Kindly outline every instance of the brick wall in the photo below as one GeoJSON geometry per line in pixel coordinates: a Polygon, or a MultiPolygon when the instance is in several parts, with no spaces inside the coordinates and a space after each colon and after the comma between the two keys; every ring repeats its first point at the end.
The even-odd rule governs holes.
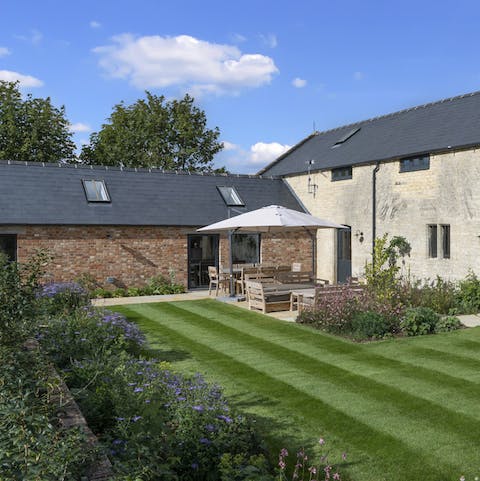
{"type": "MultiPolygon", "coordinates": [[[[17,233],[18,261],[24,261],[38,249],[46,249],[54,257],[47,269],[49,279],[57,281],[66,281],[74,279],[84,272],[93,275],[97,281],[105,285],[107,277],[114,277],[118,286],[130,286],[143,284],[152,276],[160,274],[168,277],[170,269],[174,272],[177,282],[187,285],[188,265],[187,234],[197,234],[195,227],[188,227],[84,226],[10,226],[0,229],[1,232],[17,233]]],[[[261,261],[267,263],[289,264],[293,262],[301,262],[309,270],[311,265],[311,241],[309,235],[302,233],[286,233],[275,235],[263,234],[261,245],[261,261]]],[[[226,235],[222,235],[220,243],[220,263],[228,266],[228,245],[226,235]]]]}

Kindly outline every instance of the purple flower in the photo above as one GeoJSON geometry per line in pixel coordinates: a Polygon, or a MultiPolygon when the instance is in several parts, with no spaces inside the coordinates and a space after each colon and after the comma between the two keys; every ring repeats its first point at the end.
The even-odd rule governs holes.
{"type": "Polygon", "coordinates": [[[137,416],[137,415],[133,417],[132,420],[134,422],[136,422],[142,418],[142,416],[137,416]]]}
{"type": "Polygon", "coordinates": [[[134,389],[134,393],[138,393],[143,392],[143,388],[139,387],[137,387],[134,389]]]}
{"type": "Polygon", "coordinates": [[[196,405],[192,407],[192,409],[198,412],[202,412],[204,411],[204,407],[200,405],[196,405]]]}
{"type": "Polygon", "coordinates": [[[234,420],[231,417],[223,415],[219,415],[218,417],[217,415],[217,418],[224,421],[228,424],[229,424],[234,420]]]}
{"type": "Polygon", "coordinates": [[[212,441],[207,438],[200,438],[200,443],[206,445],[210,445],[212,441]]]}

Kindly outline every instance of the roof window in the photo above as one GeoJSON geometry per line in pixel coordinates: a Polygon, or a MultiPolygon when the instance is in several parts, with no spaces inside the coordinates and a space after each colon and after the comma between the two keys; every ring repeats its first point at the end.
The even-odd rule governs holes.
{"type": "Polygon", "coordinates": [[[88,202],[110,202],[110,198],[104,180],[82,180],[85,192],[86,197],[88,202]]]}
{"type": "Polygon", "coordinates": [[[245,204],[234,187],[230,186],[216,186],[221,195],[226,205],[230,207],[233,206],[244,206],[245,204]]]}
{"type": "Polygon", "coordinates": [[[361,127],[357,127],[349,131],[339,139],[338,139],[332,147],[333,148],[337,147],[343,144],[344,143],[359,131],[361,130],[361,127]]]}

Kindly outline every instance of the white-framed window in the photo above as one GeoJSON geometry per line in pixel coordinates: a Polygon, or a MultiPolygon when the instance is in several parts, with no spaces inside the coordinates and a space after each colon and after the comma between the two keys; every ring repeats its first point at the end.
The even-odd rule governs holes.
{"type": "Polygon", "coordinates": [[[235,187],[231,186],[216,186],[223,199],[226,205],[230,207],[236,207],[234,206],[241,207],[245,205],[245,204],[239,195],[235,187]]]}

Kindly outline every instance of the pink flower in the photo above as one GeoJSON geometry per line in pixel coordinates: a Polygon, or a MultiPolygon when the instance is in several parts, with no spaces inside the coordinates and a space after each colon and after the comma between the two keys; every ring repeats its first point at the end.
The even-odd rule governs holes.
{"type": "Polygon", "coordinates": [[[338,473],[334,473],[333,475],[333,479],[336,480],[340,480],[341,478],[340,479],[340,474],[338,473]]]}
{"type": "Polygon", "coordinates": [[[325,443],[325,442],[324,438],[320,438],[319,440],[319,444],[322,445],[326,444],[325,443]]]}
{"type": "Polygon", "coordinates": [[[344,462],[347,458],[347,454],[348,453],[344,452],[342,454],[342,460],[344,460],[344,462]]]}

